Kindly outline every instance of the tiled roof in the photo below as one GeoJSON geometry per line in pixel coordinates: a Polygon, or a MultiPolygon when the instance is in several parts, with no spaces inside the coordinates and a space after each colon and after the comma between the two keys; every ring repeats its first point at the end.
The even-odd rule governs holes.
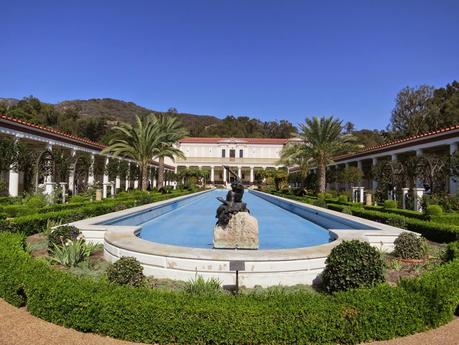
{"type": "Polygon", "coordinates": [[[412,136],[407,137],[382,144],[366,148],[361,151],[351,154],[347,154],[339,156],[334,158],[336,160],[341,160],[346,158],[350,158],[354,156],[380,151],[385,151],[398,146],[399,145],[408,143],[422,139],[427,139],[427,138],[448,133],[455,130],[459,130],[459,124],[457,124],[452,126],[432,131],[427,132],[412,136]]]}
{"type": "Polygon", "coordinates": [[[257,144],[273,144],[282,145],[287,143],[289,139],[277,138],[232,138],[210,137],[185,137],[178,142],[183,143],[203,143],[208,144],[231,143],[236,143],[257,144]]]}
{"type": "Polygon", "coordinates": [[[30,122],[0,114],[0,120],[2,119],[32,128],[65,138],[70,139],[73,141],[93,146],[100,149],[103,149],[107,146],[90,140],[86,138],[76,136],[56,129],[40,125],[35,124],[30,122]]]}

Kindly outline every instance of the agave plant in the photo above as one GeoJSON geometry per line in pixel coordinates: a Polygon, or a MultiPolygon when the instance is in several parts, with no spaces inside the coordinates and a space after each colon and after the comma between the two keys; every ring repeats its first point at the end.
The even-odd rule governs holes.
{"type": "Polygon", "coordinates": [[[54,244],[50,252],[50,261],[63,265],[67,267],[74,267],[80,262],[91,255],[95,251],[97,250],[99,246],[94,244],[87,244],[84,240],[80,239],[78,240],[69,242],[61,246],[54,244]]]}

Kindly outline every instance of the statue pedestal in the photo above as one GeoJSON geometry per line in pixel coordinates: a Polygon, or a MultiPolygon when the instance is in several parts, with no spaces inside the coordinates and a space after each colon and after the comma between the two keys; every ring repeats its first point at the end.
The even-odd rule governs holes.
{"type": "Polygon", "coordinates": [[[256,219],[247,212],[240,212],[233,215],[226,226],[216,225],[214,228],[213,247],[217,249],[259,249],[259,240],[258,223],[256,219]]]}

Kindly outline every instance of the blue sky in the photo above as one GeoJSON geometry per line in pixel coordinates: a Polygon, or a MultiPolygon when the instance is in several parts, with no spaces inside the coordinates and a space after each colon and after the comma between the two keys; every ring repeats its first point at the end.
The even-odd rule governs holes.
{"type": "Polygon", "coordinates": [[[388,123],[396,94],[402,87],[428,84],[439,87],[459,77],[459,1],[313,1],[234,1],[173,1],[12,1],[0,0],[1,23],[0,42],[0,97],[21,98],[30,94],[52,103],[63,100],[110,97],[130,101],[158,110],[165,110],[172,106],[183,112],[224,116],[228,114],[253,116],[264,120],[287,119],[296,124],[311,115],[333,115],[356,124],[357,128],[384,128],[388,123]]]}

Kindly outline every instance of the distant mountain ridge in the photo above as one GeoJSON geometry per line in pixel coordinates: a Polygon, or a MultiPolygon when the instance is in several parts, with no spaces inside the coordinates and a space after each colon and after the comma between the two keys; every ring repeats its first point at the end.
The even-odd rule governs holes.
{"type": "Polygon", "coordinates": [[[222,119],[212,115],[201,115],[178,112],[174,107],[164,112],[149,109],[138,105],[134,103],[116,99],[108,98],[81,100],[67,100],[54,104],[45,103],[30,95],[20,100],[12,98],[0,98],[0,112],[18,118],[63,130],[73,134],[86,137],[96,141],[107,142],[110,138],[110,128],[120,122],[133,122],[136,115],[156,114],[161,113],[178,118],[191,136],[230,137],[258,137],[287,138],[298,130],[287,120],[273,121],[263,121],[247,116],[237,116],[229,115],[222,119]]]}

